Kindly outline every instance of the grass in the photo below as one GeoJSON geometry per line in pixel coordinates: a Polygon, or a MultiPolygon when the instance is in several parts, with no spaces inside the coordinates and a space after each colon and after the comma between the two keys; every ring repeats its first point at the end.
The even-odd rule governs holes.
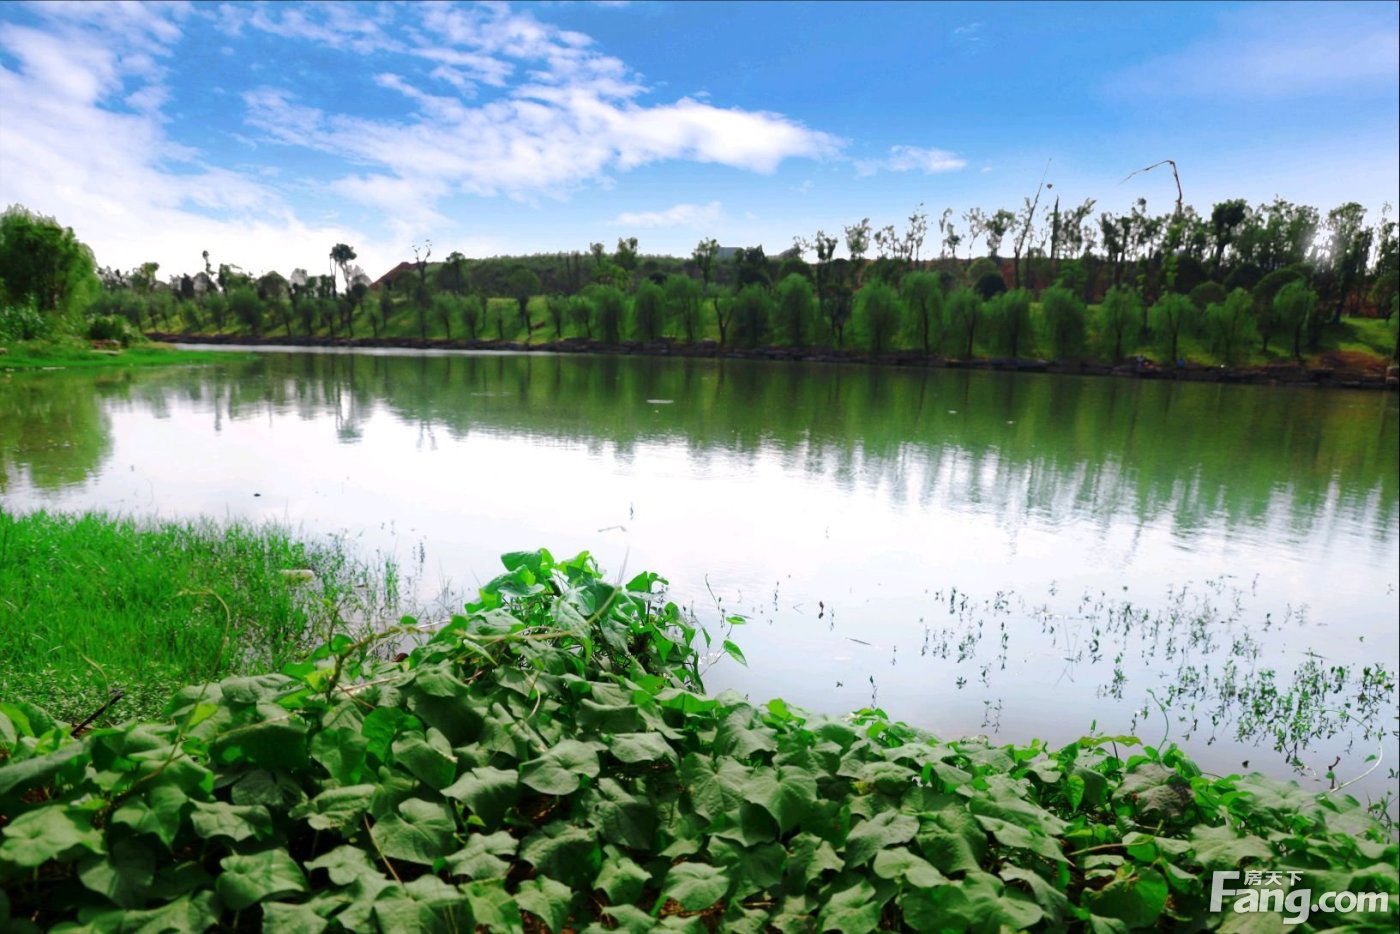
{"type": "Polygon", "coordinates": [[[84,342],[35,340],[16,342],[7,346],[0,356],[0,369],[85,368],[115,368],[166,365],[185,365],[224,362],[241,355],[214,351],[189,351],[159,343],[135,345],[121,350],[94,350],[84,342]]]}
{"type": "Polygon", "coordinates": [[[101,722],[156,716],[173,691],[181,685],[210,678],[275,670],[291,659],[300,658],[332,629],[345,629],[375,592],[363,589],[374,580],[336,541],[308,548],[276,528],[196,523],[142,523],[97,515],[67,516],[38,512],[19,516],[0,511],[0,699],[34,702],[65,721],[79,721],[101,707],[116,689],[126,693],[101,722]],[[313,570],[315,579],[301,582],[284,570],[313,570]]]}

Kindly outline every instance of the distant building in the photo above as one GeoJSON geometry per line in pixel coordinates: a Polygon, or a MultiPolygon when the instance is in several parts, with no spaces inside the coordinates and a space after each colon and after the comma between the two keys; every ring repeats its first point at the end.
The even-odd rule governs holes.
{"type": "Polygon", "coordinates": [[[392,288],[394,281],[402,274],[407,271],[415,270],[415,264],[411,261],[403,261],[371,284],[370,289],[376,291],[387,285],[392,288]]]}

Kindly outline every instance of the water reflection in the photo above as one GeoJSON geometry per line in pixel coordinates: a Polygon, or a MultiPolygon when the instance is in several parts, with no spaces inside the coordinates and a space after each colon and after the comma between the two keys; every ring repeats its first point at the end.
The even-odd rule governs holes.
{"type": "Polygon", "coordinates": [[[732,609],[753,619],[736,637],[753,667],[717,666],[708,683],[837,713],[874,701],[895,716],[948,735],[982,731],[1069,741],[1095,723],[1111,733],[1158,727],[1154,697],[1172,705],[1171,734],[1223,770],[1277,746],[1276,765],[1374,751],[1374,719],[1390,724],[1385,756],[1395,753],[1396,578],[1400,460],[1394,395],[986,373],[629,357],[272,353],[223,365],[114,374],[46,373],[0,376],[0,489],[6,504],[277,519],[313,534],[348,529],[372,549],[397,547],[463,591],[492,575],[499,552],[547,545],[559,555],[590,548],[613,573],[651,568],[677,581],[676,597],[712,626],[732,609]],[[1369,699],[1367,726],[1352,737],[1319,704],[1358,719],[1361,696],[1369,699]],[[1305,724],[1263,703],[1315,701],[1305,724]],[[1206,587],[1214,608],[1181,607],[1183,586],[1206,587]],[[1228,575],[1248,599],[1200,583],[1228,575]]]}
{"type": "Polygon", "coordinates": [[[476,433],[609,451],[626,464],[655,443],[678,447],[701,467],[716,454],[750,465],[771,456],[786,470],[849,488],[877,490],[897,504],[959,503],[1011,523],[1091,518],[1103,526],[1166,520],[1186,547],[1206,529],[1263,529],[1290,542],[1325,534],[1339,521],[1385,542],[1394,535],[1398,493],[1396,400],[1391,395],[1043,376],[679,359],[491,355],[410,357],[350,354],[268,354],[255,362],[104,377],[70,373],[20,374],[0,382],[0,489],[21,469],[35,486],[49,490],[82,481],[110,451],[108,410],[126,403],[161,418],[173,405],[197,405],[221,431],[225,421],[293,415],[310,423],[327,417],[340,443],[360,443],[367,422],[384,410],[417,429],[416,443],[431,448],[439,434],[458,441],[476,433]]]}

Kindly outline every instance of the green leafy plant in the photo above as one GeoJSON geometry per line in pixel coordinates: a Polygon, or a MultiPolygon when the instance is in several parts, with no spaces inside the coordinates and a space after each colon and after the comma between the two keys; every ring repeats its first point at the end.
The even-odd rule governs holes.
{"type": "MultiPolygon", "coordinates": [[[[1209,871],[1243,866],[1302,871],[1318,887],[1397,893],[1397,843],[1350,798],[1314,795],[1254,776],[1206,777],[1174,748],[1154,749],[1129,736],[1088,737],[1060,749],[939,740],[870,708],[839,718],[809,715],[776,699],[762,705],[702,692],[701,666],[711,638],[664,596],[662,578],[644,573],[622,586],[606,582],[587,553],[563,562],[543,551],[505,555],[506,572],[485,586],[476,602],[396,663],[379,660],[375,647],[416,627],[355,641],[342,635],[283,672],[185,688],[170,704],[167,720],[93,732],[77,740],[37,707],[0,703],[1,925],[32,924],[57,931],[150,929],[387,930],[552,930],[915,931],[1213,926],[1223,919],[1208,913],[1209,871]]],[[[742,661],[738,647],[725,641],[719,649],[742,661]]],[[[1395,915],[1368,919],[1393,930],[1395,915]]]]}

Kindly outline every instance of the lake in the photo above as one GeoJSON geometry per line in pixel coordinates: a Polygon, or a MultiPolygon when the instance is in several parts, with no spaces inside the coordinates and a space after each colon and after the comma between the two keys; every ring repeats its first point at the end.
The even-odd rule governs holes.
{"type": "Polygon", "coordinates": [[[362,555],[391,554],[410,577],[429,620],[499,571],[499,553],[546,546],[558,556],[588,549],[617,576],[653,569],[672,580],[672,596],[719,636],[732,613],[748,619],[732,633],[749,661],[716,660],[706,685],[834,713],[871,705],[935,733],[1068,742],[1090,731],[1178,742],[1213,772],[1255,768],[1322,785],[1334,758],[1339,782],[1360,776],[1383,749],[1382,766],[1350,790],[1373,795],[1394,787],[1400,519],[1400,451],[1395,394],[1003,373],[678,358],[427,352],[270,351],[212,366],[0,374],[0,495],[6,509],[100,509],[140,516],[272,519],[306,535],[347,534],[362,555]]]}

